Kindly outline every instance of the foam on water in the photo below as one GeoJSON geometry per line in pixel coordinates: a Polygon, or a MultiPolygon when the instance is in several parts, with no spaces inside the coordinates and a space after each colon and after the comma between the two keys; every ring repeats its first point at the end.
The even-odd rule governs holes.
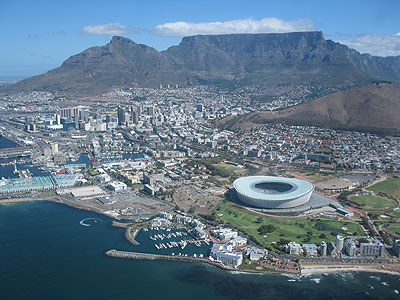
{"type": "Polygon", "coordinates": [[[82,219],[80,222],[80,225],[88,227],[90,227],[92,224],[86,222],[93,221],[94,224],[99,222],[100,221],[102,220],[95,218],[84,218],[86,219],[82,219]]]}
{"type": "Polygon", "coordinates": [[[320,283],[320,278],[312,278],[311,281],[313,281],[318,284],[320,283]]]}

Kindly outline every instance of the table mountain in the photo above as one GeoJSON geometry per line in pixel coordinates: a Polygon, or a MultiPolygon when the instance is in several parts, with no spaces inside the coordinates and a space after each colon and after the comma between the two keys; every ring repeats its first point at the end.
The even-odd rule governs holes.
{"type": "Polygon", "coordinates": [[[99,94],[114,88],[136,87],[156,87],[167,84],[184,86],[202,84],[226,86],[295,84],[334,86],[346,84],[364,85],[376,80],[386,80],[400,83],[400,57],[378,57],[360,53],[339,43],[324,39],[322,32],[310,32],[259,34],[199,35],[183,38],[180,44],[160,52],[149,46],[138,44],[124,37],[114,36],[109,44],[104,46],[91,48],[69,58],[59,67],[41,75],[32,77],[4,88],[9,91],[29,91],[33,90],[56,91],[66,93],[99,94]]]}

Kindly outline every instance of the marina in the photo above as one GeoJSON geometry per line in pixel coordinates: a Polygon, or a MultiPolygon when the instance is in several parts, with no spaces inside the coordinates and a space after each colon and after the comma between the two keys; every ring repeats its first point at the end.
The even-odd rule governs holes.
{"type": "Polygon", "coordinates": [[[135,239],[141,245],[136,247],[134,252],[139,252],[153,254],[157,254],[174,256],[195,257],[208,257],[208,254],[212,246],[212,242],[202,240],[204,241],[195,240],[186,230],[155,227],[153,228],[143,228],[138,234],[135,239]]]}

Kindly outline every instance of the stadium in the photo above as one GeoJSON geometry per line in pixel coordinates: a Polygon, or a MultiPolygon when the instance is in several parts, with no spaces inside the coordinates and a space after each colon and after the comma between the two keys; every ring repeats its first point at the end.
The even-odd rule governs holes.
{"type": "Polygon", "coordinates": [[[233,186],[240,201],[255,208],[270,209],[289,209],[301,206],[309,202],[311,196],[314,190],[314,184],[302,180],[290,178],[267,176],[249,176],[240,178],[234,181],[233,186]]]}

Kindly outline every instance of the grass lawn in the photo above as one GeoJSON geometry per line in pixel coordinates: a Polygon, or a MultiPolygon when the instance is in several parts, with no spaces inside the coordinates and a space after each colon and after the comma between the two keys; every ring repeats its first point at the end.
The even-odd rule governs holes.
{"type": "Polygon", "coordinates": [[[351,198],[351,200],[359,204],[364,204],[366,207],[370,207],[376,209],[394,208],[397,205],[393,202],[392,202],[380,197],[369,195],[360,195],[362,196],[358,196],[351,198]]]}
{"type": "Polygon", "coordinates": [[[55,192],[53,192],[49,191],[51,192],[46,192],[40,193],[41,198],[42,197],[46,197],[53,196],[55,195],[55,192]]]}
{"type": "Polygon", "coordinates": [[[400,223],[391,223],[387,228],[392,231],[400,235],[400,223]]]}
{"type": "Polygon", "coordinates": [[[217,172],[223,174],[223,175],[227,174],[232,175],[238,175],[236,176],[244,175],[246,171],[242,168],[234,165],[223,163],[219,163],[221,164],[215,164],[213,165],[217,172]]]}
{"type": "Polygon", "coordinates": [[[381,192],[398,199],[400,199],[400,178],[390,178],[386,180],[378,183],[368,188],[368,189],[377,193],[381,192]]]}
{"type": "Polygon", "coordinates": [[[387,212],[392,215],[393,215],[398,218],[400,218],[400,210],[395,210],[397,211],[391,210],[387,212]]]}
{"type": "Polygon", "coordinates": [[[360,225],[348,222],[341,222],[333,220],[317,219],[310,219],[310,220],[294,218],[284,218],[263,216],[247,210],[231,202],[226,202],[218,206],[216,213],[218,218],[235,227],[252,237],[261,245],[265,247],[270,247],[272,243],[277,242],[281,239],[284,239],[301,243],[305,243],[304,239],[307,237],[307,232],[312,232],[311,240],[306,243],[319,243],[323,240],[328,241],[335,241],[335,236],[331,235],[331,231],[345,229],[343,235],[351,235],[355,232],[361,236],[365,235],[360,225]],[[276,228],[274,232],[260,235],[257,230],[263,224],[268,225],[272,225],[276,228]],[[324,225],[326,229],[317,229],[315,225],[319,223],[324,225]],[[263,219],[262,223],[257,223],[257,219],[261,216],[263,219]],[[320,234],[325,234],[326,238],[320,238],[320,234]]]}

